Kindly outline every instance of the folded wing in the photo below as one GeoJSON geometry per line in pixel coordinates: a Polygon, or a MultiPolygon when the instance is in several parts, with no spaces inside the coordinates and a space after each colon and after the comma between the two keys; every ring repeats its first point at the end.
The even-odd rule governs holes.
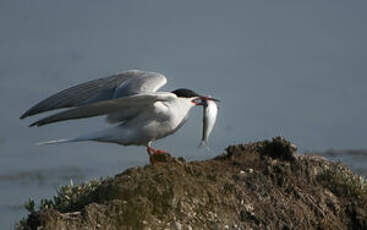
{"type": "Polygon", "coordinates": [[[74,107],[92,104],[98,102],[106,101],[139,93],[144,93],[155,92],[164,85],[165,85],[167,81],[164,75],[158,73],[141,71],[139,70],[131,70],[126,72],[95,80],[80,84],[64,90],[49,97],[27,110],[20,118],[21,119],[40,113],[57,109],[74,107]]]}

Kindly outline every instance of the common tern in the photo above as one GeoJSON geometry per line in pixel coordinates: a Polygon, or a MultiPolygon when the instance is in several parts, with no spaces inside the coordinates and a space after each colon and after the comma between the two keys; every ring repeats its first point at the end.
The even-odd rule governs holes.
{"type": "Polygon", "coordinates": [[[75,138],[54,140],[41,143],[42,144],[47,144],[71,142],[92,141],[112,143],[116,143],[122,145],[145,145],[152,164],[153,162],[152,155],[157,154],[165,153],[165,151],[152,148],[152,142],[165,137],[174,133],[187,121],[190,110],[195,106],[205,105],[205,101],[220,101],[210,97],[200,95],[189,89],[182,88],[169,92],[156,92],[167,83],[166,77],[160,73],[137,70],[131,70],[122,73],[86,82],[64,90],[45,99],[32,107],[23,114],[20,119],[44,112],[58,109],[71,108],[68,110],[62,111],[34,122],[29,126],[41,126],[55,122],[106,115],[106,121],[116,125],[109,128],[99,131],[79,136],[75,138]]]}

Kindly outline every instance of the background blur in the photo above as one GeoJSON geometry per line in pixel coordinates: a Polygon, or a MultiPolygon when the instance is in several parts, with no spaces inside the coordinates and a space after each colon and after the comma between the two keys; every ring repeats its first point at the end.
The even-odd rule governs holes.
{"type": "Polygon", "coordinates": [[[367,29],[366,1],[319,0],[299,1],[263,1],[259,0],[241,1],[109,1],[91,0],[67,1],[33,0],[0,0],[0,101],[2,108],[0,114],[0,224],[6,227],[13,226],[25,213],[22,203],[30,197],[38,201],[42,197],[52,197],[57,187],[70,181],[78,182],[115,174],[128,167],[147,164],[148,158],[144,147],[122,147],[111,144],[86,143],[43,146],[34,146],[36,142],[57,138],[71,137],[105,127],[102,118],[73,122],[59,123],[40,128],[26,128],[33,118],[22,121],[17,118],[29,107],[50,95],[75,84],[134,68],[160,72],[167,76],[168,83],[163,90],[172,90],[183,87],[191,88],[200,93],[214,96],[222,100],[217,125],[210,139],[211,151],[197,149],[201,136],[202,109],[195,109],[186,125],[176,134],[156,143],[155,147],[161,148],[190,160],[211,158],[222,152],[227,145],[255,141],[282,135],[298,145],[300,152],[313,151],[323,152],[334,148],[338,154],[327,154],[330,158],[343,161],[362,173],[366,170],[366,154],[342,151],[352,149],[366,149],[367,83],[367,29]]]}

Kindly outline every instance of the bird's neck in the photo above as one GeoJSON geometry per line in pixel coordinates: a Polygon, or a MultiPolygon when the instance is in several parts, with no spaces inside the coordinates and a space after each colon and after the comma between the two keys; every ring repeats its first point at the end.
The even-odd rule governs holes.
{"type": "Polygon", "coordinates": [[[184,98],[176,98],[178,99],[172,101],[167,104],[168,110],[170,115],[169,116],[170,123],[172,127],[172,129],[176,130],[180,128],[187,120],[189,115],[190,110],[196,105],[191,102],[191,100],[184,98]]]}
{"type": "Polygon", "coordinates": [[[191,109],[192,108],[196,105],[192,103],[190,99],[184,98],[178,98],[167,103],[166,105],[168,108],[168,110],[171,115],[175,115],[173,117],[178,120],[181,120],[186,119],[191,109]]]}
{"type": "Polygon", "coordinates": [[[176,110],[186,114],[187,113],[191,110],[191,108],[195,107],[195,104],[191,102],[191,99],[185,98],[176,98],[178,99],[174,101],[172,106],[174,106],[176,110]]]}

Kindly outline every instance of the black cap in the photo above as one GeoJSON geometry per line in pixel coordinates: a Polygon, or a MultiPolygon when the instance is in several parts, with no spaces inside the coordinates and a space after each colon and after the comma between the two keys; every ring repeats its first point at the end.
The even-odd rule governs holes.
{"type": "Polygon", "coordinates": [[[178,98],[179,97],[190,98],[194,97],[198,97],[202,96],[189,89],[183,88],[179,88],[181,89],[177,89],[171,92],[172,93],[176,94],[178,98]]]}

